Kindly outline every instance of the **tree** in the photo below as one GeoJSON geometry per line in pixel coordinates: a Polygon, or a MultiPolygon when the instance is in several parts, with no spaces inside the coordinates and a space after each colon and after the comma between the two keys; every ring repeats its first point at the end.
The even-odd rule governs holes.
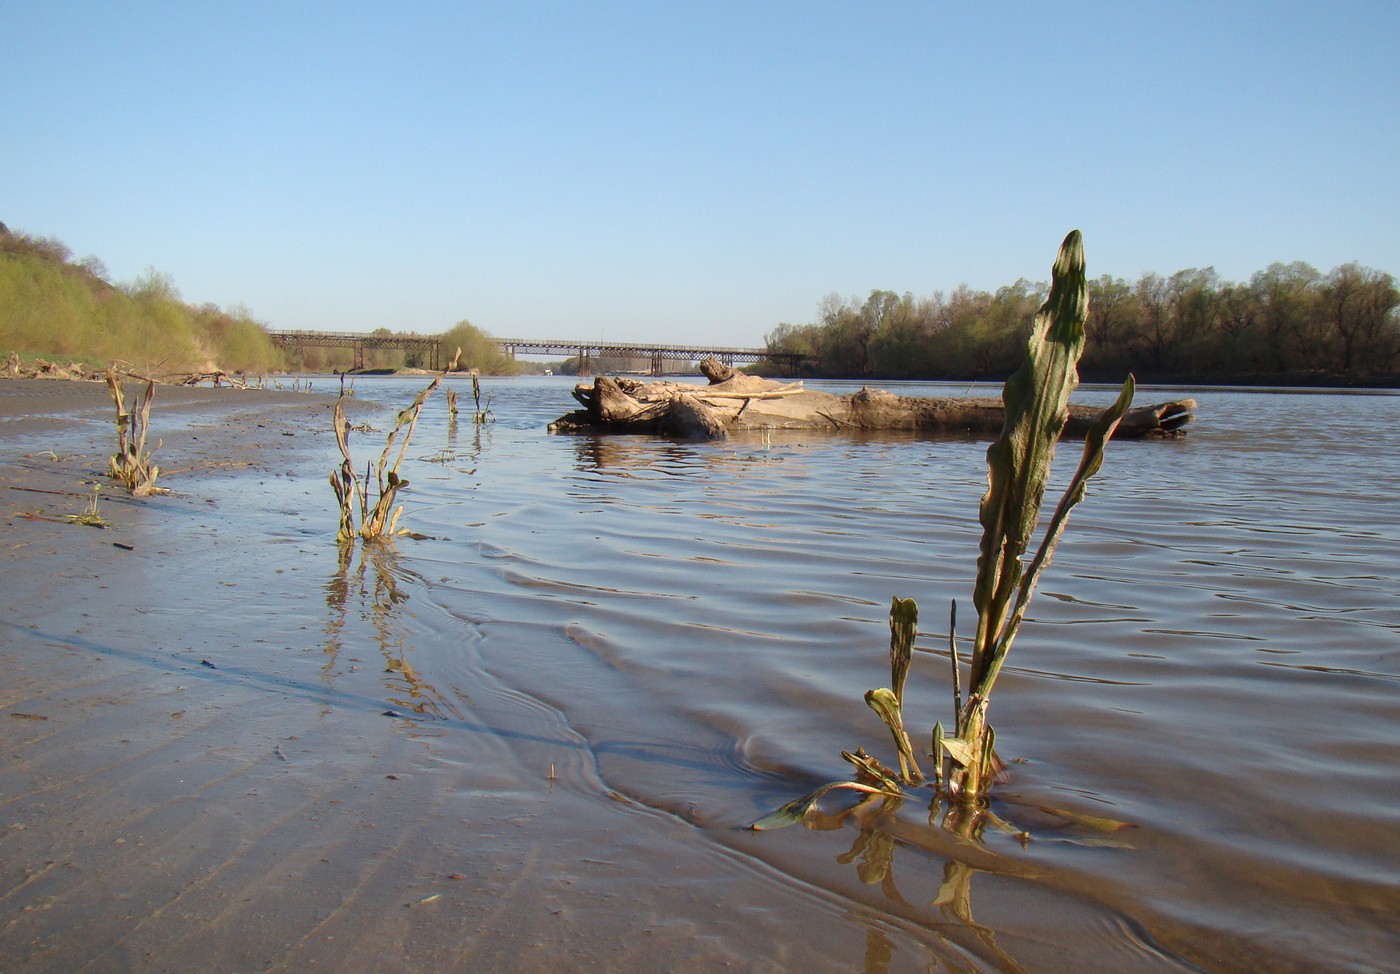
{"type": "Polygon", "coordinates": [[[1158,274],[1148,273],[1141,276],[1134,289],[1134,294],[1141,312],[1139,328],[1134,344],[1136,356],[1141,364],[1151,371],[1161,373],[1167,367],[1172,343],[1172,327],[1170,318],[1171,298],[1168,282],[1158,274]]]}
{"type": "Polygon", "coordinates": [[[1127,370],[1130,358],[1129,345],[1141,324],[1141,311],[1132,287],[1123,279],[1104,275],[1089,284],[1090,298],[1089,315],[1086,326],[1088,339],[1080,370],[1088,374],[1119,374],[1127,370]]]}
{"type": "Polygon", "coordinates": [[[1318,319],[1315,307],[1320,278],[1317,270],[1304,262],[1276,263],[1251,277],[1250,288],[1256,299],[1262,336],[1261,364],[1266,372],[1284,373],[1318,367],[1317,350],[1320,340],[1312,324],[1318,319]]]}
{"type": "Polygon", "coordinates": [[[505,375],[517,373],[516,364],[503,352],[492,337],[463,318],[440,337],[440,344],[442,361],[449,362],[458,347],[462,352],[458,366],[460,372],[475,369],[482,373],[505,375]]]}
{"type": "Polygon", "coordinates": [[[1352,373],[1359,365],[1364,372],[1383,370],[1392,366],[1397,352],[1395,321],[1392,313],[1400,302],[1393,276],[1352,262],[1333,269],[1322,290],[1322,299],[1338,348],[1336,365],[1344,373],[1352,373]]]}

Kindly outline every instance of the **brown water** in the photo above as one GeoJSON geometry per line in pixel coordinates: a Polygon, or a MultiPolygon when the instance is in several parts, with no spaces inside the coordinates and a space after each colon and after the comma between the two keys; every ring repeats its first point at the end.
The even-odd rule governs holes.
{"type": "MultiPolygon", "coordinates": [[[[554,832],[574,877],[617,869],[611,890],[655,881],[660,901],[673,903],[682,871],[713,899],[696,912],[713,920],[676,938],[758,938],[771,945],[753,969],[810,966],[816,948],[834,970],[1384,971],[1400,969],[1400,514],[1399,395],[1193,390],[1201,420],[1182,442],[1115,443],[1046,575],[996,692],[990,715],[1012,778],[996,790],[995,812],[1032,835],[1028,843],[991,829],[978,844],[953,835],[916,799],[817,828],[755,833],[742,827],[821,782],[848,777],[840,751],[862,746],[890,760],[888,735],[860,697],[888,680],[888,605],[892,595],[918,599],[922,621],[904,714],[919,734],[952,717],[946,649],[949,600],[958,599],[968,635],[986,442],[791,434],[708,443],[547,435],[544,424],[570,408],[568,379],[487,380],[496,422],[449,431],[442,402],[434,399],[414,436],[404,523],[432,539],[400,542],[397,556],[336,565],[328,486],[296,476],[209,487],[227,535],[271,541],[240,561],[267,588],[200,609],[220,633],[255,606],[261,624],[297,633],[320,676],[264,685],[305,709],[395,711],[396,760],[425,776],[415,795],[446,820],[456,802],[526,801],[524,781],[550,775],[549,794],[618,805],[621,825],[605,833],[576,832],[554,806],[528,829],[554,832]],[[1132,827],[1103,833],[1074,817],[1114,818],[1132,827]]],[[[421,382],[359,380],[358,397],[406,404],[421,382]]],[[[685,971],[684,953],[637,954],[644,966],[685,971]]],[[[959,395],[967,389],[916,384],[898,392],[959,395]]],[[[1182,392],[1143,389],[1140,403],[1180,397],[1182,392]]],[[[1107,402],[1112,393],[1089,389],[1079,399],[1107,402]]]]}

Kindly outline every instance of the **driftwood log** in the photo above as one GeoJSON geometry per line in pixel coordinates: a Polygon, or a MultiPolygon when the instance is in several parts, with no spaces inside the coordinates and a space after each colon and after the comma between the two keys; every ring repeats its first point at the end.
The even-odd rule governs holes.
{"type": "MultiPolygon", "coordinates": [[[[549,430],[655,434],[691,438],[721,438],[734,431],[773,430],[904,431],[961,436],[996,436],[1001,430],[1005,413],[1000,399],[903,397],[869,387],[845,396],[805,390],[801,382],[783,383],[737,372],[710,359],[700,366],[711,382],[707,385],[598,376],[592,385],[578,385],[572,392],[583,408],[554,421],[549,430]]],[[[1183,399],[1130,409],[1119,425],[1115,438],[1174,437],[1184,435],[1184,427],[1194,419],[1195,400],[1183,399]]],[[[1101,412],[1099,407],[1071,405],[1065,435],[1081,438],[1101,412]]]]}

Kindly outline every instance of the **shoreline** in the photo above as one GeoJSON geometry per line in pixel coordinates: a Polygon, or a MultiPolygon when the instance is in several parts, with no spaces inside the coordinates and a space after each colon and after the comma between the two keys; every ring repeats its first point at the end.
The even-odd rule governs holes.
{"type": "MultiPolygon", "coordinates": [[[[5,525],[0,707],[1,904],[0,968],[8,973],[78,970],[307,970],[364,971],[846,970],[859,963],[869,933],[911,959],[951,950],[917,926],[850,919],[851,907],[734,852],[706,828],[617,794],[602,778],[591,748],[562,714],[502,684],[474,655],[478,624],[436,615],[421,578],[388,547],[358,545],[349,559],[339,556],[328,473],[336,454],[329,418],[334,396],[200,388],[158,389],[150,420],[165,494],[135,500],[104,477],[114,440],[111,403],[102,384],[37,382],[0,384],[0,519],[5,525]],[[463,645],[452,694],[438,693],[406,664],[411,645],[444,624],[463,645]],[[97,482],[108,529],[72,525],[97,482]],[[787,938],[752,920],[762,914],[796,924],[787,938]]],[[[496,634],[528,653],[533,627],[507,628],[496,634]]]]}

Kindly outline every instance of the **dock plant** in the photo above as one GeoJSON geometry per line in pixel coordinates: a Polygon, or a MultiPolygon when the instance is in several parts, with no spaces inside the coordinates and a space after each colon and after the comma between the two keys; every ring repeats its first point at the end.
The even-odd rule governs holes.
{"type": "Polygon", "coordinates": [[[455,355],[447,370],[437,375],[407,408],[398,413],[394,427],[388,435],[377,464],[367,462],[363,479],[357,474],[349,447],[350,426],[344,410],[345,391],[344,386],[334,408],[333,427],[343,462],[328,477],[339,503],[340,518],[337,539],[341,544],[352,543],[357,537],[369,541],[384,540],[409,533],[407,529],[397,527],[404,506],[394,507],[398,492],[409,484],[398,474],[420,412],[427,399],[438,387],[447,373],[456,367],[457,359],[455,355]],[[399,450],[394,454],[396,442],[399,450]]]}
{"type": "Polygon", "coordinates": [[[109,460],[110,475],[129,489],[135,497],[163,491],[155,485],[159,469],[152,461],[152,454],[146,447],[151,406],[155,393],[154,381],[147,380],[144,392],[132,409],[127,410],[122,383],[114,368],[108,368],[104,377],[115,404],[116,416],[117,451],[109,460]]]}
{"type": "Polygon", "coordinates": [[[826,793],[842,787],[870,794],[895,796],[923,786],[952,801],[949,818],[970,822],[963,810],[985,808],[990,788],[1002,768],[988,714],[992,691],[1020,627],[1039,579],[1064,532],[1070,512],[1085,496],[1087,483],[1100,469],[1107,443],[1133,399],[1134,380],[1127,378],[1115,403],[1104,411],[1087,435],[1079,464],[1034,550],[1031,545],[1057,444],[1068,415],[1068,397],[1078,383],[1077,364],[1084,346],[1088,291],[1081,234],[1073,230],[1064,240],[1055,262],[1049,296],[1035,317],[1027,343],[1026,360],[1004,385],[1005,420],[1001,433],[988,449],[988,487],[978,510],[983,531],[972,598],[978,619],[967,663],[966,697],[962,688],[954,602],[949,631],[953,703],[951,724],[935,721],[930,740],[931,778],[920,767],[904,718],[904,685],[911,665],[919,611],[913,599],[893,598],[890,615],[891,687],[871,690],[864,697],[891,733],[900,765],[897,772],[860,750],[842,755],[856,767],[855,781],[829,783],[758,821],[752,828],[769,829],[800,822],[826,793]]]}

